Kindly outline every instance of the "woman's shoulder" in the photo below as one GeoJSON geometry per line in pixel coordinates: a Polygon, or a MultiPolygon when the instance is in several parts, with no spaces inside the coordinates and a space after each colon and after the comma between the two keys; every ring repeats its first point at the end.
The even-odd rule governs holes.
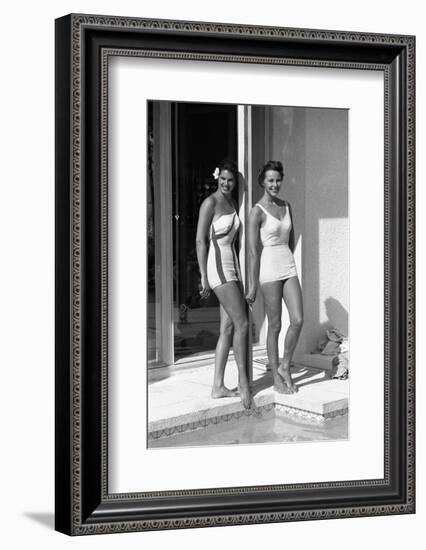
{"type": "Polygon", "coordinates": [[[291,214],[292,208],[291,210],[291,205],[289,201],[284,199],[280,199],[280,203],[279,206],[280,206],[286,210],[288,209],[291,214]]]}
{"type": "Polygon", "coordinates": [[[204,199],[200,206],[199,211],[199,219],[211,219],[214,215],[216,207],[216,199],[212,196],[214,195],[210,195],[210,196],[204,199]]]}
{"type": "Polygon", "coordinates": [[[215,195],[210,195],[206,198],[205,198],[201,204],[200,208],[207,210],[214,209],[216,205],[216,198],[213,196],[215,195]]]}
{"type": "Polygon", "coordinates": [[[265,214],[263,209],[266,208],[259,202],[257,202],[253,207],[250,212],[250,218],[254,220],[258,219],[259,220],[263,219],[262,218],[265,214]]]}
{"type": "Polygon", "coordinates": [[[290,202],[284,199],[278,198],[276,204],[280,207],[290,207],[290,202]]]}

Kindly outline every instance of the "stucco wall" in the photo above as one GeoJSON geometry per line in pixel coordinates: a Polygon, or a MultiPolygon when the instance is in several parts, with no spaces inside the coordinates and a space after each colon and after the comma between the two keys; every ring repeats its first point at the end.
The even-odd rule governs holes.
{"type": "Polygon", "coordinates": [[[348,164],[347,151],[348,147],[347,128],[348,114],[347,110],[327,109],[307,109],[306,114],[306,179],[305,202],[305,224],[303,254],[303,284],[305,300],[305,314],[304,343],[307,352],[312,350],[318,337],[328,326],[335,326],[348,335],[349,289],[349,230],[348,207],[348,164]]]}

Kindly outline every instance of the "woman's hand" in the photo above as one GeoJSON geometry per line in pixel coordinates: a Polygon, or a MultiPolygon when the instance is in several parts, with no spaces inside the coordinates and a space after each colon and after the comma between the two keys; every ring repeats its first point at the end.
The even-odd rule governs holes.
{"type": "Polygon", "coordinates": [[[248,292],[247,292],[245,297],[246,301],[250,307],[253,304],[256,298],[256,287],[251,287],[248,292]]]}
{"type": "Polygon", "coordinates": [[[207,277],[201,277],[201,284],[200,295],[201,299],[204,299],[208,298],[211,292],[211,289],[207,279],[207,277]]]}

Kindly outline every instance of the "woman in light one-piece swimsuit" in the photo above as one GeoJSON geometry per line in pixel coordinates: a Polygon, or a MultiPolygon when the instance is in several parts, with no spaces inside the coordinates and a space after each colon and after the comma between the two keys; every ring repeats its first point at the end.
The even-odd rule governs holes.
{"type": "Polygon", "coordinates": [[[235,248],[235,242],[237,237],[240,224],[239,218],[235,210],[228,214],[223,214],[211,223],[209,239],[210,243],[207,261],[207,277],[210,288],[213,290],[220,285],[232,281],[241,281],[241,277],[238,259],[235,248]]]}
{"type": "Polygon", "coordinates": [[[221,162],[215,172],[218,183],[217,191],[204,200],[200,208],[196,240],[197,257],[201,275],[201,299],[207,298],[213,289],[220,303],[220,332],[215,354],[215,365],[213,385],[211,394],[213,398],[238,396],[238,391],[224,387],[224,373],[231,345],[232,344],[238,371],[238,389],[241,400],[245,408],[251,408],[251,395],[247,372],[247,349],[248,323],[245,300],[241,282],[240,268],[235,248],[240,222],[232,197],[232,192],[238,181],[238,171],[234,161],[226,160],[221,162]]]}
{"type": "Polygon", "coordinates": [[[289,245],[289,240],[292,228],[291,216],[288,205],[285,207],[285,212],[282,219],[278,219],[274,216],[261,204],[257,203],[255,206],[261,209],[265,213],[265,218],[260,227],[260,237],[263,248],[260,259],[259,282],[260,285],[270,282],[287,279],[291,277],[297,276],[297,272],[294,257],[289,245]]]}
{"type": "Polygon", "coordinates": [[[278,197],[284,175],[281,161],[269,161],[264,166],[259,176],[259,183],[264,189],[264,194],[260,200],[253,208],[250,214],[248,228],[249,254],[249,288],[245,298],[250,305],[254,302],[258,283],[261,288],[268,320],[267,347],[268,360],[273,376],[275,389],[282,393],[295,393],[299,390],[291,378],[290,363],[299,337],[303,322],[303,308],[302,295],[293,254],[294,248],[294,231],[290,204],[278,197]],[[282,303],[283,299],[288,310],[290,323],[286,333],[283,358],[279,363],[278,342],[281,325],[282,303]],[[259,259],[258,248],[259,239],[263,248],[259,259]]]}

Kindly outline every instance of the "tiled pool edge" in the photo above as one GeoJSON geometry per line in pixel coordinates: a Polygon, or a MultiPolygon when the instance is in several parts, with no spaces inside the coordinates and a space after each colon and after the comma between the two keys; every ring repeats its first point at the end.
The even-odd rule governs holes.
{"type": "Polygon", "coordinates": [[[202,411],[198,411],[197,416],[202,415],[202,418],[189,420],[194,417],[194,413],[190,413],[149,423],[148,428],[148,441],[156,440],[169,437],[178,434],[201,429],[213,424],[217,424],[239,419],[244,416],[261,415],[263,411],[270,411],[274,409],[279,416],[284,416],[310,423],[323,423],[328,420],[337,416],[347,414],[348,410],[348,399],[342,399],[338,400],[334,403],[338,406],[320,413],[295,407],[290,406],[281,402],[276,397],[277,394],[273,393],[269,395],[265,395],[256,403],[256,407],[248,410],[242,408],[241,403],[234,403],[220,407],[222,414],[213,414],[220,408],[213,408],[202,411]],[[224,413],[224,409],[229,409],[229,412],[224,413]]]}

